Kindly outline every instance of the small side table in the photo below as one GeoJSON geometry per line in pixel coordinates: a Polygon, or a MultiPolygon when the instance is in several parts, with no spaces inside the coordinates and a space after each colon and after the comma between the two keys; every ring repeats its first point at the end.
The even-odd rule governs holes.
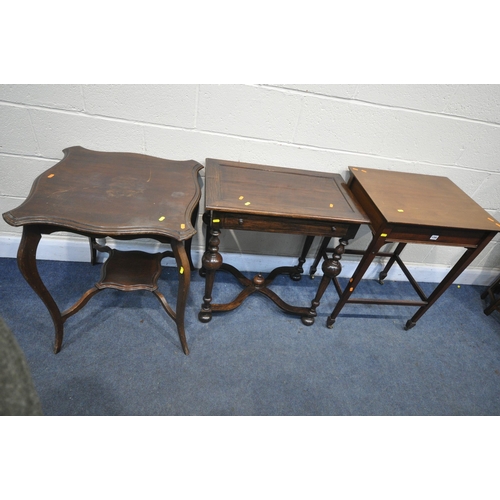
{"type": "Polygon", "coordinates": [[[201,193],[198,172],[204,167],[195,161],[172,161],[134,153],[110,153],[93,151],[78,146],[65,149],[63,159],[36,179],[26,200],[18,207],[2,215],[11,226],[23,226],[23,233],[17,257],[19,268],[25,279],[45,304],[52,318],[55,329],[55,353],[59,352],[62,347],[64,322],[84,306],[99,291],[110,288],[126,291],[149,290],[158,298],[167,313],[176,323],[179,337],[184,353],[189,354],[184,328],[185,307],[190,283],[191,262],[185,247],[195,233],[194,223],[201,193]],[[88,237],[91,243],[92,259],[94,264],[96,250],[108,252],[110,256],[103,265],[100,281],[83,295],[79,301],[62,313],[41,279],[36,266],[36,251],[42,235],[59,231],[70,232],[88,237]],[[150,238],[171,246],[172,251],[153,254],[136,251],[125,252],[96,244],[96,238],[122,239],[150,238]],[[159,292],[157,281],[161,271],[161,260],[168,256],[175,258],[179,274],[179,286],[175,312],[168,304],[164,296],[159,292]]]}
{"type": "MultiPolygon", "coordinates": [[[[363,256],[346,288],[342,290],[337,280],[333,280],[340,299],[326,322],[330,329],[346,303],[381,304],[419,306],[417,312],[406,322],[405,330],[412,328],[423,315],[481,252],[500,230],[500,223],[496,220],[450,180],[445,177],[364,168],[350,167],[351,177],[348,184],[351,191],[371,220],[370,226],[374,237],[365,252],[349,251],[363,256]],[[400,254],[408,243],[413,243],[465,247],[465,252],[431,294],[427,297],[400,258],[400,254]],[[378,256],[390,257],[378,280],[382,283],[394,263],[398,263],[421,300],[362,298],[351,297],[373,259],[378,256]],[[385,243],[398,243],[394,252],[379,252],[385,243]]],[[[328,242],[324,240],[318,254],[318,258],[328,242]]]]}
{"type": "Polygon", "coordinates": [[[247,297],[254,293],[261,293],[270,299],[285,312],[301,316],[302,322],[308,326],[313,324],[319,300],[314,299],[309,307],[301,307],[288,304],[268,287],[278,275],[287,274],[294,280],[299,279],[307,250],[315,236],[333,236],[341,239],[332,256],[322,267],[327,276],[319,285],[326,288],[331,277],[341,273],[340,259],[349,240],[355,236],[361,224],[368,224],[369,220],[352,197],[342,177],[338,174],[302,170],[212,159],[206,159],[205,180],[206,190],[204,219],[209,237],[202,262],[206,277],[205,292],[201,309],[198,316],[200,321],[209,322],[212,318],[212,312],[230,311],[240,306],[247,297]],[[297,266],[278,267],[265,277],[259,273],[252,279],[247,278],[233,266],[223,262],[222,256],[219,251],[221,229],[228,229],[304,235],[306,239],[304,250],[297,266]],[[215,274],[219,269],[231,273],[244,288],[232,302],[225,304],[216,304],[211,301],[215,274]]]}

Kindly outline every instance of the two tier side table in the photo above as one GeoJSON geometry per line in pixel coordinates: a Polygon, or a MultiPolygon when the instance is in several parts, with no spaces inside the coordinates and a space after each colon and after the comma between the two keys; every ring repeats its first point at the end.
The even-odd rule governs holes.
{"type": "Polygon", "coordinates": [[[172,161],[135,153],[113,153],[93,151],[77,146],[65,149],[63,159],[36,179],[26,200],[18,207],[3,214],[5,221],[12,226],[23,226],[23,231],[17,257],[19,267],[24,278],[45,304],[52,318],[55,329],[55,353],[60,352],[63,340],[63,327],[66,320],[81,309],[96,294],[107,287],[124,291],[149,290],[156,296],[169,316],[175,321],[184,354],[189,353],[184,326],[184,318],[192,264],[190,260],[190,240],[196,232],[194,227],[201,191],[198,175],[203,166],[194,161],[172,161]],[[70,308],[62,312],[43,282],[37,270],[36,251],[42,236],[61,231],[87,236],[91,244],[92,260],[94,264],[96,250],[110,253],[102,268],[101,279],[70,308]],[[123,251],[96,244],[98,238],[130,239],[149,238],[171,246],[172,250],[154,254],[138,251],[123,251]],[[175,257],[179,282],[175,312],[159,291],[157,282],[161,271],[161,262],[164,257],[175,257]]]}

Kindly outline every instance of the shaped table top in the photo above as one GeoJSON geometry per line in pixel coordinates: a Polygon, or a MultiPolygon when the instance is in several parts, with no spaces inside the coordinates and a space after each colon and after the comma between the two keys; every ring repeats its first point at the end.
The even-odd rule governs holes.
{"type": "Polygon", "coordinates": [[[156,235],[185,240],[197,233],[191,223],[191,215],[200,198],[201,192],[197,173],[204,167],[195,161],[173,161],[135,153],[110,153],[93,151],[77,146],[65,149],[63,159],[36,179],[26,200],[18,207],[3,214],[5,221],[14,227],[29,224],[46,224],[99,236],[127,236],[156,235]]]}

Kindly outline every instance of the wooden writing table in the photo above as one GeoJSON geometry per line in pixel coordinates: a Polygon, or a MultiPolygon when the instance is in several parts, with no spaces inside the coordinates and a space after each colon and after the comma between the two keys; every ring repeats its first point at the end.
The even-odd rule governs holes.
{"type": "MultiPolygon", "coordinates": [[[[410,329],[480,253],[500,230],[500,223],[446,177],[350,167],[351,176],[348,185],[353,195],[369,217],[373,238],[365,252],[351,251],[346,252],[361,254],[362,258],[346,288],[342,291],[335,276],[331,276],[340,299],[326,322],[329,328],[333,327],[336,318],[346,303],[363,303],[420,306],[413,317],[406,322],[405,330],[410,329]],[[408,243],[413,243],[464,247],[466,251],[428,298],[424,293],[400,258],[400,254],[408,243]],[[393,264],[397,262],[420,297],[420,301],[359,298],[350,298],[373,260],[377,256],[390,257],[379,277],[382,284],[393,264]],[[380,252],[381,247],[387,243],[399,243],[393,253],[380,252]]],[[[324,239],[316,260],[324,255],[328,241],[324,239]]],[[[325,287],[320,287],[316,301],[320,300],[325,287]]]]}
{"type": "Polygon", "coordinates": [[[110,288],[126,291],[149,290],[158,298],[167,313],[176,323],[179,336],[185,354],[189,353],[184,330],[184,315],[192,265],[184,244],[190,249],[191,238],[196,232],[193,225],[198,207],[201,191],[197,173],[204,167],[195,161],[172,161],[139,154],[97,152],[78,147],[64,149],[64,158],[36,179],[26,200],[18,207],[3,214],[5,221],[14,226],[23,226],[23,233],[17,257],[21,273],[49,310],[55,329],[55,353],[59,352],[62,347],[64,322],[83,307],[91,297],[103,289],[110,288]],[[95,263],[96,250],[107,252],[111,255],[103,265],[100,281],[83,295],[77,303],[62,313],[41,279],[36,266],[36,251],[42,234],[49,234],[64,231],[87,236],[91,242],[92,262],[95,263]],[[151,238],[171,246],[172,251],[153,254],[136,251],[125,252],[97,245],[95,239],[109,237],[117,239],[151,238]],[[179,285],[175,312],[158,289],[157,281],[161,271],[161,259],[174,256],[179,270],[179,285]]]}
{"type": "Polygon", "coordinates": [[[313,325],[317,304],[313,302],[311,307],[297,307],[286,303],[272,291],[268,287],[279,274],[288,274],[294,279],[299,280],[306,254],[315,236],[337,236],[341,241],[335,250],[331,273],[336,275],[341,271],[340,259],[348,240],[354,237],[360,225],[370,223],[351,195],[340,174],[317,172],[211,159],[207,159],[205,170],[205,188],[206,192],[204,220],[207,225],[207,249],[201,261],[206,274],[205,294],[199,317],[201,322],[211,321],[213,311],[229,311],[238,307],[247,297],[256,292],[261,293],[269,298],[287,313],[300,315],[304,324],[313,325]],[[252,280],[248,279],[234,267],[224,262],[219,251],[221,229],[230,229],[306,235],[306,244],[298,265],[293,267],[278,267],[265,278],[259,273],[252,280]],[[212,291],[216,270],[227,271],[237,278],[244,289],[230,304],[212,304],[212,291]]]}

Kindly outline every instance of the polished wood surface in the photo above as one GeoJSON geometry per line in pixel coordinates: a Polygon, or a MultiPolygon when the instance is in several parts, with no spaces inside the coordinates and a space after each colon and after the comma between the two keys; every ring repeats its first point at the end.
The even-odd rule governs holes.
{"type": "Polygon", "coordinates": [[[180,341],[184,352],[189,353],[184,328],[184,319],[192,265],[189,256],[191,238],[196,232],[194,227],[201,191],[198,175],[203,166],[194,161],[171,161],[138,154],[97,152],[78,147],[64,149],[64,159],[39,176],[34,182],[28,197],[20,206],[3,214],[5,221],[14,226],[23,226],[23,233],[18,252],[18,265],[24,277],[46,306],[53,320],[55,331],[54,352],[60,352],[63,339],[63,325],[68,318],[77,312],[99,291],[109,287],[124,291],[148,290],[155,294],[168,314],[176,323],[180,341]],[[77,233],[89,238],[91,245],[91,263],[95,263],[96,250],[108,252],[110,256],[103,266],[101,280],[68,309],[62,312],[45,286],[37,270],[36,251],[42,235],[61,231],[77,233]],[[155,254],[135,251],[124,252],[97,245],[96,239],[109,237],[117,239],[151,238],[171,246],[172,250],[155,254]],[[175,312],[167,303],[164,296],[158,291],[157,281],[161,270],[161,260],[165,257],[174,257],[179,273],[179,285],[175,312]]]}
{"type": "Polygon", "coordinates": [[[212,210],[251,216],[257,221],[259,216],[288,219],[301,219],[308,222],[350,222],[364,224],[366,220],[355,200],[351,197],[340,174],[328,173],[211,159],[206,160],[206,210],[212,210]]]}
{"type": "Polygon", "coordinates": [[[92,151],[78,146],[65,149],[63,159],[36,179],[26,200],[18,207],[4,214],[4,220],[15,227],[30,224],[47,224],[60,226],[97,236],[154,235],[174,238],[180,241],[191,238],[196,232],[191,220],[191,215],[200,198],[201,189],[196,176],[202,166],[194,161],[172,161],[139,154],[127,153],[111,153],[92,151]]]}
{"type": "Polygon", "coordinates": [[[205,296],[199,316],[200,321],[207,322],[211,320],[213,311],[230,311],[241,305],[246,298],[256,292],[266,295],[285,312],[300,315],[304,324],[309,325],[313,323],[319,301],[313,301],[310,307],[299,307],[288,304],[268,288],[279,274],[289,274],[294,281],[300,279],[305,258],[314,236],[334,236],[340,238],[340,243],[334,252],[332,272],[338,274],[341,268],[340,259],[348,240],[354,237],[360,225],[368,223],[368,219],[351,195],[340,174],[318,172],[213,159],[207,159],[205,180],[206,195],[204,221],[207,226],[207,247],[202,261],[206,279],[205,296]],[[306,235],[306,242],[297,266],[286,266],[275,269],[265,277],[259,273],[252,279],[248,279],[234,267],[223,262],[222,256],[219,252],[220,238],[223,229],[230,229],[306,235]],[[217,270],[228,271],[243,285],[243,290],[232,302],[225,304],[212,304],[212,290],[217,270]]]}
{"type": "MultiPolygon", "coordinates": [[[[444,177],[354,167],[350,167],[349,188],[369,217],[373,238],[365,252],[346,251],[350,253],[362,254],[362,258],[346,288],[342,290],[335,276],[333,280],[340,299],[326,322],[328,327],[332,327],[338,315],[346,303],[409,305],[419,306],[418,310],[406,324],[405,329],[410,329],[481,252],[500,230],[500,224],[464,192],[448,179],[444,177]],[[400,254],[408,243],[465,247],[465,252],[434,291],[427,297],[402,261],[400,254]],[[351,296],[373,260],[377,256],[390,257],[378,280],[383,282],[394,263],[398,263],[419,296],[420,300],[401,300],[356,298],[351,296]],[[381,252],[381,248],[387,243],[399,243],[393,252],[381,252]]],[[[321,249],[325,249],[328,239],[324,239],[321,249]]],[[[314,266],[321,256],[319,252],[314,266]]]]}
{"type": "MultiPolygon", "coordinates": [[[[388,223],[395,225],[399,224],[458,229],[463,233],[464,230],[500,230],[500,224],[447,177],[354,167],[348,167],[351,174],[350,188],[356,190],[361,198],[363,192],[372,203],[370,213],[376,212],[388,223]]],[[[363,201],[363,207],[369,206],[367,201],[363,201]]]]}

